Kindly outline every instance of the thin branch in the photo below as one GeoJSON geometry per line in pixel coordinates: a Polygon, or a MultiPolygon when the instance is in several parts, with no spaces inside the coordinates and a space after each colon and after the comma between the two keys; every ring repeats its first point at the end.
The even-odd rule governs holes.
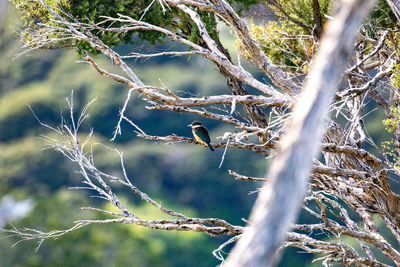
{"type": "Polygon", "coordinates": [[[268,181],[268,179],[264,178],[252,177],[239,174],[231,170],[228,170],[228,173],[233,176],[235,176],[235,180],[252,181],[268,181]]]}

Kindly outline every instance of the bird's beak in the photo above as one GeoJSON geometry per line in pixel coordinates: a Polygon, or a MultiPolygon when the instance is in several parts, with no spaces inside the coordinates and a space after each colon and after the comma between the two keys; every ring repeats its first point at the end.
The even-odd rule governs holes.
{"type": "Polygon", "coordinates": [[[192,127],[192,124],[188,124],[190,125],[187,125],[187,127],[192,127]]]}

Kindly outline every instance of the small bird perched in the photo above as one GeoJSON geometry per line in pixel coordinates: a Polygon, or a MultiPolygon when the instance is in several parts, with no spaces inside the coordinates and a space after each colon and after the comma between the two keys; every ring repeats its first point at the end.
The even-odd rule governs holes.
{"type": "Polygon", "coordinates": [[[200,143],[209,147],[211,151],[215,151],[214,150],[210,144],[210,140],[211,141],[209,136],[208,131],[203,125],[201,122],[195,121],[190,124],[187,126],[192,128],[192,132],[196,140],[200,143]]]}

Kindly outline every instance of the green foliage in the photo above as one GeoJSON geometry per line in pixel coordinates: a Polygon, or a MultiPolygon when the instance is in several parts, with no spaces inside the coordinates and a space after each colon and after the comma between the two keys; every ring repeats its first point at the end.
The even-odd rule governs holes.
{"type": "MultiPolygon", "coordinates": [[[[315,25],[312,6],[313,0],[297,0],[291,1],[279,0],[275,1],[280,5],[282,9],[278,8],[273,5],[269,6],[278,19],[276,20],[272,19],[265,23],[258,25],[251,23],[251,34],[260,44],[265,53],[273,63],[293,71],[297,71],[304,73],[308,71],[310,62],[318,46],[318,41],[313,34],[314,25],[315,25]]],[[[364,29],[367,35],[375,38],[378,29],[385,28],[397,29],[396,18],[385,0],[379,0],[370,17],[364,29]]],[[[322,21],[324,26],[332,7],[332,1],[328,0],[320,0],[319,2],[322,21]]],[[[238,39],[236,45],[245,57],[251,60],[251,58],[238,39]]],[[[394,45],[398,46],[398,38],[393,38],[397,43],[394,45]]]]}
{"type": "MultiPolygon", "coordinates": [[[[399,141],[394,138],[396,137],[391,137],[390,139],[382,142],[381,145],[384,151],[384,155],[388,156],[388,164],[392,165],[395,169],[400,169],[400,153],[398,145],[399,141]]],[[[390,107],[391,117],[387,118],[382,121],[385,129],[389,133],[397,135],[400,129],[400,108],[393,106],[390,107]]],[[[400,64],[396,64],[393,69],[393,73],[391,81],[393,86],[400,89],[400,64]]]]}
{"type": "MultiPolygon", "coordinates": [[[[8,267],[15,266],[153,266],[191,266],[194,258],[202,258],[195,266],[213,266],[218,262],[210,256],[206,244],[208,239],[203,235],[198,233],[157,231],[133,225],[110,224],[108,225],[92,225],[73,232],[61,238],[43,243],[40,249],[35,254],[34,249],[39,244],[32,242],[24,242],[12,248],[15,239],[2,239],[0,243],[0,266],[8,267]],[[196,244],[189,250],[187,244],[196,244]]],[[[82,212],[78,207],[92,205],[88,200],[88,196],[80,192],[68,190],[59,190],[55,195],[37,199],[34,211],[27,217],[15,225],[19,227],[31,227],[47,231],[55,229],[71,227],[73,221],[79,219],[103,219],[110,218],[91,211],[82,212]]],[[[140,216],[155,217],[154,211],[147,206],[138,206],[134,208],[140,216]]],[[[110,205],[99,205],[100,209],[113,210],[110,205]]]]}
{"type": "MultiPolygon", "coordinates": [[[[195,24],[186,13],[178,9],[171,7],[164,12],[161,6],[157,1],[147,0],[129,0],[121,1],[113,0],[109,1],[101,0],[86,0],[82,1],[72,0],[59,1],[46,1],[51,7],[55,7],[70,15],[75,19],[82,22],[95,23],[103,22],[101,27],[121,27],[123,24],[119,22],[105,22],[105,17],[118,17],[118,14],[127,15],[134,19],[143,21],[187,36],[190,41],[198,43],[200,39],[199,32],[195,24]]],[[[39,23],[43,23],[54,25],[51,14],[37,3],[21,0],[13,0],[17,9],[22,12],[22,20],[24,21],[25,29],[22,35],[24,42],[27,43],[34,38],[34,31],[40,29],[39,23]]],[[[136,35],[141,40],[154,44],[163,42],[165,35],[156,31],[147,31],[143,30],[123,32],[103,32],[92,29],[92,33],[97,36],[108,46],[113,47],[124,44],[134,44],[136,35]]],[[[75,47],[80,55],[85,51],[96,54],[98,52],[85,41],[75,41],[60,41],[52,45],[52,47],[75,47]]],[[[206,27],[213,38],[217,38],[216,20],[214,14],[209,12],[198,12],[206,27]]],[[[71,17],[64,16],[64,19],[71,20],[71,17]]]]}
{"type": "MultiPolygon", "coordinates": [[[[139,20],[142,16],[145,9],[153,2],[149,0],[132,0],[118,1],[114,0],[110,1],[99,0],[89,1],[80,1],[72,0],[62,3],[62,8],[69,14],[81,21],[88,20],[89,22],[98,23],[105,20],[103,16],[116,17],[120,14],[128,15],[134,19],[139,20]]],[[[168,27],[172,22],[174,18],[173,12],[168,12],[164,14],[160,5],[154,2],[143,18],[143,21],[162,27],[168,27]]],[[[124,43],[126,44],[133,43],[133,31],[122,33],[106,32],[94,32],[103,42],[111,47],[124,43]]],[[[153,44],[161,41],[164,35],[158,32],[150,31],[139,31],[138,35],[140,39],[148,41],[153,44]]],[[[86,51],[93,53],[96,53],[87,42],[77,43],[76,46],[79,52],[86,51]]],[[[117,27],[121,26],[121,23],[113,23],[111,27],[117,27]]],[[[103,25],[103,27],[111,26],[110,22],[103,25]]]]}
{"type": "MultiPolygon", "coordinates": [[[[282,6],[283,10],[270,6],[273,12],[278,16],[279,20],[271,20],[258,26],[252,22],[250,30],[253,37],[260,43],[263,50],[273,63],[284,67],[285,66],[292,70],[300,70],[304,72],[308,70],[308,63],[316,49],[315,42],[312,35],[312,31],[314,23],[313,18],[312,0],[297,0],[293,1],[276,1],[282,6]],[[286,19],[288,15],[292,20],[286,19]]],[[[331,1],[327,0],[319,1],[321,14],[323,22],[327,21],[325,15],[329,13],[331,1]]],[[[244,49],[240,41],[235,42],[247,58],[251,59],[244,49]]]]}
{"type": "Polygon", "coordinates": [[[397,21],[397,19],[395,15],[388,4],[387,4],[386,0],[379,0],[374,8],[371,13],[369,23],[365,26],[367,33],[368,33],[374,38],[376,38],[375,33],[376,35],[376,28],[385,28],[394,29],[398,28],[397,21]]]}
{"type": "Polygon", "coordinates": [[[248,10],[251,5],[254,5],[260,2],[260,0],[227,0],[227,2],[231,5],[233,5],[237,7],[238,11],[237,11],[240,16],[244,10],[248,10]]]}
{"type": "Polygon", "coordinates": [[[394,65],[392,77],[391,81],[393,86],[399,89],[400,89],[400,65],[399,63],[394,65]]]}
{"type": "MultiPolygon", "coordinates": [[[[398,148],[398,141],[394,138],[396,137],[392,137],[388,140],[386,140],[381,143],[381,147],[382,147],[384,151],[384,155],[386,155],[388,159],[387,163],[397,169],[400,169],[400,154],[398,148]]],[[[390,107],[391,117],[384,119],[382,122],[386,131],[389,133],[394,134],[398,133],[400,126],[400,108],[393,106],[390,107]]],[[[400,64],[396,64],[393,69],[393,73],[391,81],[394,87],[400,88],[400,64]]]]}
{"type": "MultiPolygon", "coordinates": [[[[11,1],[14,3],[16,8],[20,11],[21,16],[21,20],[23,23],[24,31],[20,33],[22,42],[26,44],[31,42],[35,37],[36,33],[34,33],[42,28],[37,24],[41,23],[48,23],[51,25],[55,25],[51,21],[55,17],[47,11],[40,3],[32,1],[18,0],[11,1]]],[[[49,0],[45,2],[52,8],[57,8],[59,5],[59,0],[49,0]]],[[[60,41],[53,47],[62,46],[66,46],[70,43],[67,41],[60,41]]],[[[49,48],[49,45],[44,47],[49,48]]],[[[42,40],[44,42],[48,40],[42,40]]]]}
{"type": "MultiPolygon", "coordinates": [[[[278,0],[283,9],[284,13],[279,9],[273,7],[273,11],[279,16],[281,17],[280,22],[288,21],[285,17],[285,13],[291,17],[291,18],[304,24],[312,27],[314,24],[313,11],[312,6],[313,0],[298,0],[292,1],[278,0]]],[[[320,0],[319,3],[321,15],[324,23],[326,20],[325,14],[326,15],[329,13],[332,1],[328,0],[320,0]]],[[[312,34],[310,29],[306,30],[305,28],[305,33],[312,34]]],[[[289,22],[288,26],[289,25],[293,25],[294,22],[289,22]]]]}
{"type": "Polygon", "coordinates": [[[395,107],[390,107],[390,111],[391,111],[393,117],[383,120],[383,124],[386,130],[390,133],[392,133],[398,129],[400,125],[400,112],[399,108],[395,107]]]}
{"type": "MultiPolygon", "coordinates": [[[[384,156],[385,154],[388,158],[388,162],[387,163],[391,165],[396,169],[400,169],[400,154],[399,152],[396,144],[398,143],[394,137],[391,137],[390,139],[382,142],[381,145],[384,151],[384,156]]],[[[383,120],[383,124],[386,131],[390,133],[392,133],[397,132],[400,128],[400,109],[396,107],[390,107],[390,110],[392,114],[392,117],[387,119],[383,120]]]]}
{"type": "MultiPolygon", "coordinates": [[[[312,41],[311,37],[307,37],[305,33],[303,28],[296,25],[292,25],[285,23],[280,23],[276,21],[269,21],[268,26],[264,25],[258,26],[253,23],[251,25],[251,35],[260,43],[263,50],[269,57],[272,62],[279,65],[288,67],[294,70],[298,69],[307,70],[307,65],[303,63],[309,62],[309,61],[314,49],[314,44],[312,41]],[[304,39],[295,37],[299,35],[306,36],[304,39]]],[[[240,48],[242,48],[239,41],[236,41],[240,48]]],[[[249,55],[246,57],[250,59],[249,55]]]]}

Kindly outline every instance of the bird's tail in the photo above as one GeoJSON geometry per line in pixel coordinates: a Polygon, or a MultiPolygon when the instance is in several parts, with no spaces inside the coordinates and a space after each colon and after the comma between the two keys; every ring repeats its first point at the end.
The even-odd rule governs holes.
{"type": "Polygon", "coordinates": [[[209,144],[207,144],[211,151],[214,151],[213,147],[209,144]]]}

